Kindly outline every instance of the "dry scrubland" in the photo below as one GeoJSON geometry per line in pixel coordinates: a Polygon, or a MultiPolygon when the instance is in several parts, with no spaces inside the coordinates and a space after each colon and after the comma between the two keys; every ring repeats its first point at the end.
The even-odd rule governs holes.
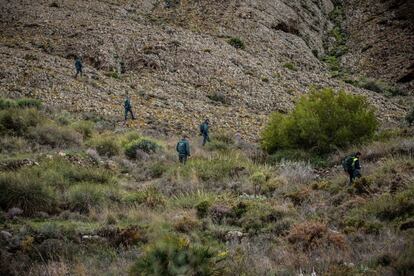
{"type": "Polygon", "coordinates": [[[211,143],[203,150],[198,137],[191,139],[193,156],[186,166],[177,165],[174,138],[147,136],[132,129],[114,129],[108,119],[88,114],[76,118],[71,114],[41,106],[37,100],[16,100],[2,100],[0,115],[1,146],[0,165],[0,219],[1,225],[0,274],[7,275],[183,275],[296,275],[300,270],[309,273],[314,269],[318,275],[410,275],[414,267],[414,192],[413,129],[401,128],[379,132],[373,142],[363,146],[363,177],[351,187],[346,185],[347,178],[338,164],[345,151],[308,161],[286,160],[277,155],[268,156],[255,146],[216,129],[211,143]]]}

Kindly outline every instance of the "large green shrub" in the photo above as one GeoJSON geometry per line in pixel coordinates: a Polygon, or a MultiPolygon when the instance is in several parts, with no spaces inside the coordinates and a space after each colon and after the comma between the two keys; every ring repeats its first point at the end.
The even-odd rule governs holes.
{"type": "Polygon", "coordinates": [[[365,97],[351,95],[347,94],[343,91],[336,93],[331,88],[326,88],[319,91],[313,91],[309,95],[302,97],[292,112],[286,115],[279,113],[272,114],[269,122],[262,134],[262,140],[261,145],[267,152],[272,153],[280,149],[292,149],[299,148],[313,151],[320,154],[328,152],[338,148],[344,148],[350,145],[370,140],[373,136],[378,126],[378,122],[375,116],[373,107],[369,105],[365,97]]]}
{"type": "Polygon", "coordinates": [[[145,252],[139,258],[130,270],[130,275],[197,275],[201,276],[206,275],[221,275],[223,271],[221,267],[217,264],[224,258],[225,253],[219,254],[210,247],[202,245],[191,244],[190,242],[183,238],[175,236],[168,236],[150,245],[149,245],[145,252]]]}

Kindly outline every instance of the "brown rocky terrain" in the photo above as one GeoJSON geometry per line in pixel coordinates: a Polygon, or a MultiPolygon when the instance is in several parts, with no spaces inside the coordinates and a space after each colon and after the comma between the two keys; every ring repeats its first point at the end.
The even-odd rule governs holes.
{"type": "MultiPolygon", "coordinates": [[[[379,109],[378,113],[385,122],[394,122],[406,113],[404,108],[379,94],[352,86],[332,77],[326,65],[318,59],[325,54],[324,43],[332,26],[329,16],[335,5],[329,0],[307,1],[232,0],[226,1],[190,1],[128,0],[82,1],[78,0],[56,1],[20,1],[1,1],[0,40],[0,94],[9,97],[30,96],[71,111],[94,112],[115,117],[122,121],[122,103],[126,93],[131,95],[135,111],[138,115],[137,126],[141,128],[153,128],[163,132],[194,131],[203,117],[210,117],[215,126],[236,131],[249,138],[257,138],[259,130],[270,111],[288,111],[297,98],[314,86],[331,86],[366,95],[379,109]],[[81,54],[86,67],[84,78],[74,79],[73,57],[81,54]],[[239,38],[243,44],[239,49],[227,43],[233,38],[239,38]]],[[[398,49],[398,59],[390,58],[376,61],[390,64],[377,74],[395,82],[409,75],[409,61],[413,54],[408,43],[398,49]]],[[[365,31],[357,24],[358,12],[348,8],[346,13],[350,16],[349,27],[351,34],[351,59],[357,68],[366,69],[355,62],[364,60],[352,50],[359,48],[358,39],[365,31]]],[[[394,36],[408,39],[412,37],[407,28],[394,36]]],[[[376,40],[372,40],[374,46],[368,52],[375,56],[376,40]]],[[[358,9],[365,7],[352,0],[358,9]]],[[[375,62],[367,67],[372,68],[380,66],[375,62]]],[[[406,86],[410,87],[412,81],[408,79],[406,86]]]]}
{"type": "Polygon", "coordinates": [[[378,79],[383,79],[393,83],[396,83],[413,94],[414,87],[414,2],[402,0],[365,1],[353,0],[346,5],[346,27],[350,36],[348,41],[349,53],[344,64],[362,74],[378,79]]]}

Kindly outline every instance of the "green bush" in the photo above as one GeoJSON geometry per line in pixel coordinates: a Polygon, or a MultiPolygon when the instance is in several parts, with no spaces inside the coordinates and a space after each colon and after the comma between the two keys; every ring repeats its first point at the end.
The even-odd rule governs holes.
{"type": "Polygon", "coordinates": [[[39,109],[42,107],[42,103],[41,101],[36,99],[35,99],[24,98],[16,100],[16,102],[17,106],[21,108],[34,108],[39,109]]]}
{"type": "Polygon", "coordinates": [[[413,125],[414,121],[414,106],[409,112],[405,118],[406,121],[408,122],[409,126],[413,125]]]}
{"type": "Polygon", "coordinates": [[[378,122],[374,114],[374,110],[367,102],[365,97],[349,95],[344,92],[335,93],[332,89],[327,88],[319,91],[314,91],[302,98],[290,114],[273,113],[269,122],[262,134],[261,147],[269,153],[273,153],[281,149],[300,149],[311,150],[319,154],[326,153],[338,148],[344,148],[350,145],[359,143],[370,140],[373,136],[378,126],[378,122]]]}
{"type": "Polygon", "coordinates": [[[228,40],[228,43],[232,46],[238,49],[243,49],[241,50],[245,49],[245,45],[244,43],[241,39],[237,37],[233,37],[228,40]]]}
{"type": "Polygon", "coordinates": [[[0,134],[3,135],[7,134],[21,136],[25,135],[30,127],[34,127],[42,123],[44,119],[36,109],[23,109],[25,110],[17,109],[10,109],[6,110],[0,110],[0,134]]]}
{"type": "Polygon", "coordinates": [[[288,69],[292,71],[297,71],[297,70],[296,66],[292,63],[286,63],[282,65],[284,66],[283,67],[288,69]]]}
{"type": "Polygon", "coordinates": [[[53,211],[56,204],[56,200],[54,192],[48,187],[37,181],[33,178],[29,176],[12,173],[5,174],[0,174],[0,207],[5,210],[14,207],[21,208],[28,216],[38,211],[50,212],[53,211]]]}
{"type": "Polygon", "coordinates": [[[0,98],[0,110],[14,108],[18,107],[17,106],[16,102],[14,100],[8,99],[0,98]]]}
{"type": "Polygon", "coordinates": [[[201,276],[206,275],[222,275],[222,267],[217,264],[224,258],[225,253],[220,254],[209,246],[209,247],[202,245],[192,244],[185,239],[175,236],[168,236],[148,246],[145,251],[139,258],[132,267],[130,271],[130,275],[197,275],[201,276]]]}
{"type": "Polygon", "coordinates": [[[9,99],[0,98],[0,110],[4,109],[17,108],[32,108],[39,109],[42,105],[41,101],[40,100],[24,98],[15,100],[9,99]]]}
{"type": "Polygon", "coordinates": [[[111,157],[119,154],[121,149],[121,148],[117,139],[111,136],[102,136],[104,137],[99,137],[94,139],[92,143],[95,148],[99,154],[99,155],[104,156],[111,157]]]}
{"type": "Polygon", "coordinates": [[[151,154],[157,152],[161,147],[160,145],[153,141],[148,139],[138,139],[140,140],[135,140],[129,143],[125,146],[125,155],[130,158],[134,159],[136,158],[137,150],[141,150],[145,152],[146,153],[151,154]]]}
{"type": "Polygon", "coordinates": [[[205,200],[197,204],[195,207],[197,211],[197,215],[199,218],[203,218],[207,216],[208,214],[209,209],[211,205],[211,203],[209,201],[205,200]]]}
{"type": "Polygon", "coordinates": [[[75,122],[72,126],[77,132],[81,133],[84,139],[88,139],[91,138],[94,130],[94,123],[90,121],[77,121],[79,122],[75,122]]]}

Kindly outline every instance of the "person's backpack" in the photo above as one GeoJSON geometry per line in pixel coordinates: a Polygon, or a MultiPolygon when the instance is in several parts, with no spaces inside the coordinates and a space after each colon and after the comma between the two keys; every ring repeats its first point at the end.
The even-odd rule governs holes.
{"type": "Polygon", "coordinates": [[[342,166],[345,172],[346,170],[347,172],[351,170],[352,168],[353,158],[355,158],[351,155],[346,157],[342,160],[342,166]]]}
{"type": "Polygon", "coordinates": [[[186,143],[184,141],[180,141],[177,146],[177,150],[179,154],[186,154],[186,143]]]}

